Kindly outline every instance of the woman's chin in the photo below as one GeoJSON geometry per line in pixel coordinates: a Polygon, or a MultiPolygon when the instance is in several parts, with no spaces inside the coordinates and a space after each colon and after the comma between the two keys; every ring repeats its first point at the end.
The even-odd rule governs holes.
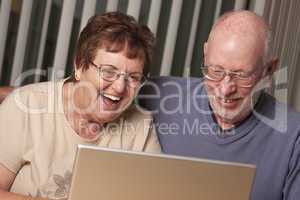
{"type": "Polygon", "coordinates": [[[101,97],[98,99],[97,106],[99,109],[96,110],[91,113],[93,120],[99,123],[108,123],[115,120],[116,119],[131,105],[127,103],[123,101],[124,102],[120,102],[117,104],[111,104],[111,102],[105,102],[101,97]]]}
{"type": "Polygon", "coordinates": [[[103,124],[104,123],[108,123],[113,121],[118,118],[121,114],[120,112],[104,111],[106,112],[104,112],[97,114],[96,118],[95,116],[96,120],[94,121],[96,121],[103,124]]]}

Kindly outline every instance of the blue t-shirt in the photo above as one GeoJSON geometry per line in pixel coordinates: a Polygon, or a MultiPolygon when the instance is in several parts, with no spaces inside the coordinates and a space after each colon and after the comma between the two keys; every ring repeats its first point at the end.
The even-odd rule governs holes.
{"type": "Polygon", "coordinates": [[[216,122],[211,111],[207,97],[205,88],[201,79],[195,78],[158,77],[153,79],[141,89],[139,96],[139,102],[141,106],[153,111],[154,119],[154,123],[164,153],[184,156],[188,156],[234,162],[237,162],[256,165],[257,169],[251,195],[251,200],[295,200],[300,199],[300,141],[299,137],[300,133],[300,114],[294,111],[287,106],[278,102],[268,94],[264,93],[260,96],[252,114],[238,126],[232,129],[226,131],[222,131],[216,122]]]}

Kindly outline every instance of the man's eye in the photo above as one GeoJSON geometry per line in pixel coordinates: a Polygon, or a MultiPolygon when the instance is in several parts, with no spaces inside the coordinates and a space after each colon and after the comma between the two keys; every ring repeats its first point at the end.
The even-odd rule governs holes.
{"type": "Polygon", "coordinates": [[[237,77],[242,79],[246,79],[251,77],[251,75],[247,73],[239,73],[238,72],[237,77]]]}
{"type": "Polygon", "coordinates": [[[223,73],[223,71],[221,70],[214,70],[215,73],[223,73]]]}
{"type": "Polygon", "coordinates": [[[131,80],[137,82],[141,81],[142,77],[143,76],[137,75],[131,75],[129,76],[131,80]]]}

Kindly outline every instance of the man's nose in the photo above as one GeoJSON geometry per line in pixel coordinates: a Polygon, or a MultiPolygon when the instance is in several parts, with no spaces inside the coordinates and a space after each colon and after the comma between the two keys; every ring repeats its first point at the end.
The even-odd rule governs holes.
{"type": "Polygon", "coordinates": [[[237,88],[237,86],[235,82],[231,76],[230,75],[226,75],[222,81],[221,80],[220,87],[220,92],[221,92],[223,96],[229,96],[234,93],[236,92],[237,88]]]}
{"type": "Polygon", "coordinates": [[[121,76],[116,80],[112,83],[113,90],[114,89],[117,93],[121,94],[125,91],[127,84],[127,82],[125,76],[121,76]]]}

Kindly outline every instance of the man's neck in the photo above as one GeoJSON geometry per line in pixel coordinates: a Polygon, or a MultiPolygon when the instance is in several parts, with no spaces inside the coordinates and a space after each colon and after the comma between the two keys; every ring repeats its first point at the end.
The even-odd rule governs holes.
{"type": "Polygon", "coordinates": [[[228,130],[233,128],[237,125],[224,120],[221,118],[217,116],[215,116],[216,121],[222,130],[228,130]]]}
{"type": "Polygon", "coordinates": [[[222,130],[226,130],[225,131],[233,128],[238,126],[248,119],[252,114],[252,112],[250,112],[250,113],[241,119],[241,120],[233,122],[229,120],[226,120],[217,115],[214,115],[214,117],[216,121],[222,130]]]}

